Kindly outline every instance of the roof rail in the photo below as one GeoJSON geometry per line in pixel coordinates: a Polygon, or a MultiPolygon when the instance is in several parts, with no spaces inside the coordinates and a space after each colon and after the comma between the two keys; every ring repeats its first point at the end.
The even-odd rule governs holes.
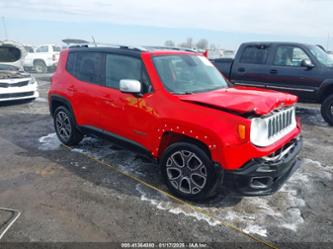
{"type": "Polygon", "coordinates": [[[89,47],[107,47],[114,48],[127,49],[141,51],[146,51],[148,50],[144,47],[128,45],[111,44],[99,43],[95,43],[97,44],[91,43],[84,43],[82,44],[77,44],[69,45],[69,48],[73,48],[84,47],[88,48],[89,47]]]}
{"type": "Polygon", "coordinates": [[[179,51],[196,52],[200,52],[200,50],[193,48],[187,48],[177,47],[161,46],[145,46],[143,47],[149,50],[175,50],[179,51]]]}

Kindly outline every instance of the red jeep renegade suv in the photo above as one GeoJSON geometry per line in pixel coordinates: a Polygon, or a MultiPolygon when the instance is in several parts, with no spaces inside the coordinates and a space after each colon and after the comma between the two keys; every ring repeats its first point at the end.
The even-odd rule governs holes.
{"type": "Polygon", "coordinates": [[[149,155],[158,161],[167,186],[177,196],[192,200],[201,200],[214,194],[221,183],[245,195],[268,195],[278,190],[299,165],[298,155],[301,149],[300,126],[295,116],[295,105],[297,97],[285,93],[241,87],[231,87],[206,57],[194,52],[171,50],[141,49],[121,46],[119,47],[76,47],[62,51],[57,69],[53,76],[49,96],[50,111],[53,117],[56,132],[61,142],[67,145],[74,145],[80,142],[84,134],[92,134],[111,139],[122,145],[127,145],[149,155]]]}

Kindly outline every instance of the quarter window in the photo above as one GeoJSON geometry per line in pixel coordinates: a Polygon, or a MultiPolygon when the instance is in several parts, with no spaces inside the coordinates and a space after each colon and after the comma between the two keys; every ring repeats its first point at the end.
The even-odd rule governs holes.
{"type": "Polygon", "coordinates": [[[54,52],[60,52],[61,50],[61,48],[57,46],[52,46],[54,52]]]}
{"type": "Polygon", "coordinates": [[[273,61],[273,65],[280,66],[289,66],[300,67],[303,60],[310,60],[310,59],[307,55],[302,49],[298,47],[288,46],[279,46],[276,51],[275,56],[273,61]]]}
{"type": "Polygon", "coordinates": [[[240,59],[240,63],[253,64],[266,64],[269,53],[269,47],[264,45],[257,45],[255,46],[247,46],[244,50],[242,55],[240,59]]]}

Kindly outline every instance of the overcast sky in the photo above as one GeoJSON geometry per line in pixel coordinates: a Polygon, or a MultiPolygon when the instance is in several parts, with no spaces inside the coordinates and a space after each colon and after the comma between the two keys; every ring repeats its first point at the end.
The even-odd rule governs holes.
{"type": "MultiPolygon", "coordinates": [[[[90,39],[91,34],[106,42],[119,42],[147,44],[157,43],[161,44],[167,39],[174,40],[179,43],[189,37],[196,39],[205,38],[219,45],[233,47],[243,40],[272,40],[295,40],[322,44],[326,46],[328,34],[331,33],[333,41],[333,1],[329,0],[236,0],[232,1],[222,0],[122,0],[97,0],[93,1],[83,0],[0,0],[0,16],[5,16],[6,24],[9,38],[22,40],[30,43],[53,42],[59,43],[62,38],[73,37],[90,39]]],[[[1,24],[0,29],[0,39],[4,37],[4,31],[1,24]]]]}

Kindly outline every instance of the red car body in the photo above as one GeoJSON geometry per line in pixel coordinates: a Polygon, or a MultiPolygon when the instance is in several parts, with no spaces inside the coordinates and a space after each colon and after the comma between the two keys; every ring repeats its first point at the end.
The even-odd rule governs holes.
{"type": "Polygon", "coordinates": [[[49,92],[49,102],[52,113],[54,106],[54,97],[59,97],[69,102],[78,127],[97,127],[103,130],[112,132],[145,148],[154,158],[158,159],[167,146],[186,137],[198,141],[207,146],[211,155],[211,159],[225,171],[236,171],[240,169],[251,160],[269,156],[280,150],[287,144],[298,137],[301,131],[301,127],[299,121],[294,129],[273,144],[263,147],[254,145],[250,140],[251,118],[268,115],[276,109],[294,106],[297,101],[297,97],[289,94],[266,90],[242,87],[231,87],[202,93],[177,95],[172,94],[166,90],[153,62],[152,57],[179,54],[195,54],[190,52],[176,51],[142,51],[140,56],[152,84],[153,91],[142,96],[136,96],[132,94],[120,92],[119,90],[91,84],[79,80],[65,70],[69,49],[62,51],[56,71],[52,77],[52,83],[49,92]],[[239,127],[243,127],[244,136],[240,136],[239,127]]]}

